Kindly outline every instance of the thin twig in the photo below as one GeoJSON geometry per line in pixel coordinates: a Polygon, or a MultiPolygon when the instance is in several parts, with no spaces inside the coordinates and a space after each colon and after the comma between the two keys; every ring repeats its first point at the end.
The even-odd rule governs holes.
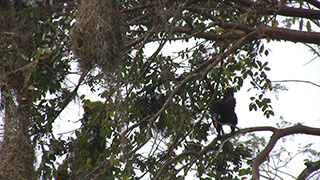
{"type": "Polygon", "coordinates": [[[306,83],[311,84],[315,86],[320,87],[320,85],[310,81],[304,80],[277,80],[275,81],[271,81],[274,82],[293,82],[306,83]]]}
{"type": "Polygon", "coordinates": [[[137,51],[132,63],[132,64],[127,75],[124,79],[127,79],[131,74],[133,70],[136,63],[136,61],[140,58],[138,58],[141,53],[144,46],[148,41],[151,36],[153,35],[154,31],[154,30],[156,26],[153,26],[153,27],[143,39],[144,39],[140,46],[139,45],[138,51],[137,51]]]}
{"type": "Polygon", "coordinates": [[[60,108],[60,109],[55,115],[47,124],[50,124],[54,122],[54,121],[61,113],[73,99],[77,94],[77,92],[81,84],[84,80],[84,79],[88,73],[90,71],[85,71],[87,72],[83,72],[80,77],[76,86],[74,89],[65,100],[61,103],[60,108]]]}

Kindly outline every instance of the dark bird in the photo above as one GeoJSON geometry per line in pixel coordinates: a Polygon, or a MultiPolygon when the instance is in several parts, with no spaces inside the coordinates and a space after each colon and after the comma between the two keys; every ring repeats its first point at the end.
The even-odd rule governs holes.
{"type": "Polygon", "coordinates": [[[236,123],[237,125],[237,116],[235,112],[234,113],[236,103],[236,99],[232,96],[234,96],[234,91],[232,86],[227,86],[226,89],[223,99],[215,102],[210,106],[210,113],[214,121],[214,125],[217,131],[219,137],[221,135],[220,133],[224,134],[222,127],[222,124],[228,123],[233,125],[235,126],[230,126],[232,132],[234,132],[235,128],[236,123]]]}

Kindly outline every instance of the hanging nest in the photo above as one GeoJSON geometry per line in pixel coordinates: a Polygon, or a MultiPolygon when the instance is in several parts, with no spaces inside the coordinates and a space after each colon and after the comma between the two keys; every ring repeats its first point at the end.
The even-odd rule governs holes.
{"type": "Polygon", "coordinates": [[[119,69],[122,64],[122,59],[124,47],[123,39],[124,35],[124,30],[122,18],[119,5],[117,0],[84,0],[79,6],[79,10],[75,16],[76,21],[72,29],[70,36],[72,49],[78,61],[80,68],[83,72],[88,70],[92,70],[97,67],[101,69],[105,73],[112,73],[118,69],[119,69]]]}

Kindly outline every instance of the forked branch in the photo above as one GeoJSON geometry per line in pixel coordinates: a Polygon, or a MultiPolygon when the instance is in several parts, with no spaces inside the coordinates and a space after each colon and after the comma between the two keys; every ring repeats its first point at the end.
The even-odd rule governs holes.
{"type": "Polygon", "coordinates": [[[286,136],[300,133],[308,135],[315,135],[320,136],[320,128],[314,128],[306,126],[299,124],[297,124],[297,125],[283,129],[275,129],[277,130],[273,131],[273,134],[270,139],[269,142],[262,152],[256,157],[252,164],[252,180],[258,180],[260,177],[259,171],[259,167],[264,161],[267,157],[276,144],[279,139],[286,136]]]}

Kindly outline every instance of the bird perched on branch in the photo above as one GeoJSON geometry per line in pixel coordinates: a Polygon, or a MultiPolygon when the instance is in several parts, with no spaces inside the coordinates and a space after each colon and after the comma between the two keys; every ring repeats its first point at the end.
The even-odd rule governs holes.
{"type": "Polygon", "coordinates": [[[234,132],[235,128],[235,126],[237,123],[237,116],[235,112],[234,113],[236,103],[236,99],[232,96],[234,96],[234,91],[232,86],[227,86],[225,92],[223,99],[215,102],[210,106],[210,113],[214,121],[214,125],[217,131],[219,137],[221,135],[220,133],[224,134],[222,127],[223,124],[228,123],[230,124],[231,132],[234,132]]]}

